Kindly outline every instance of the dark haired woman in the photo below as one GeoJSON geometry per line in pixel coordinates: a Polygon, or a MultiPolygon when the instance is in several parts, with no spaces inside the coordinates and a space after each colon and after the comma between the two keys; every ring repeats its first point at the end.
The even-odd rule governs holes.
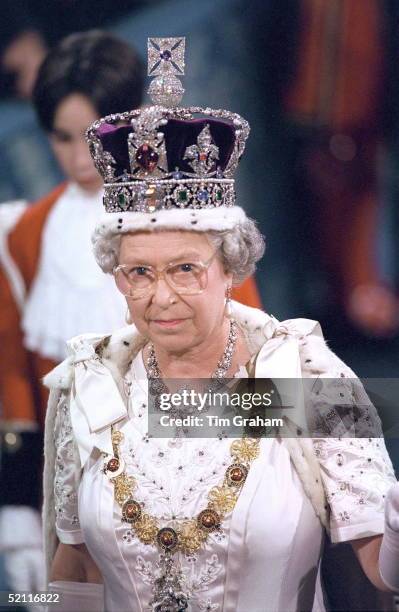
{"type": "Polygon", "coordinates": [[[40,494],[40,470],[42,451],[42,429],[47,398],[41,389],[40,379],[51,367],[65,356],[64,341],[69,335],[89,327],[104,330],[123,324],[125,308],[117,292],[109,292],[110,282],[98,272],[91,253],[90,235],[101,207],[101,180],[90,158],[84,138],[85,128],[103,113],[119,111],[130,105],[139,106],[142,100],[143,82],[142,66],[137,54],[129,45],[113,36],[99,31],[91,31],[68,36],[50,53],[41,67],[34,93],[34,104],[41,124],[47,133],[56,157],[67,180],[44,198],[26,209],[8,236],[8,249],[17,274],[22,277],[25,287],[25,300],[20,311],[13,289],[13,278],[7,277],[0,268],[0,308],[1,312],[0,337],[0,396],[3,420],[2,429],[13,434],[5,437],[2,447],[0,486],[2,493],[0,507],[0,538],[6,549],[6,569],[10,587],[29,590],[40,588],[38,583],[41,554],[40,521],[37,512],[40,494]],[[79,242],[79,254],[74,248],[79,242]]]}

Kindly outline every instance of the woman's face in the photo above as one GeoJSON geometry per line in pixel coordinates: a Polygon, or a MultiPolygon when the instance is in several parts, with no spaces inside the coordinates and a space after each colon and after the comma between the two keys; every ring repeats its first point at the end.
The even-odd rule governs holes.
{"type": "MultiPolygon", "coordinates": [[[[162,278],[158,280],[151,295],[138,299],[126,298],[133,322],[141,334],[151,340],[154,344],[169,352],[183,352],[205,343],[214,334],[220,333],[224,315],[225,297],[226,288],[231,285],[231,274],[226,274],[219,259],[215,256],[208,269],[208,283],[202,293],[194,295],[179,295],[162,278]]],[[[208,262],[215,251],[203,233],[184,231],[162,231],[158,232],[142,232],[122,235],[119,256],[119,264],[140,265],[150,265],[159,270],[172,262],[185,263],[208,262]]]]}
{"type": "Polygon", "coordinates": [[[51,144],[56,157],[66,177],[75,182],[85,191],[92,192],[99,190],[102,185],[102,180],[93,163],[84,135],[87,128],[91,123],[99,118],[95,109],[87,97],[80,94],[71,94],[61,101],[56,110],[53,127],[50,137],[51,144]]]}

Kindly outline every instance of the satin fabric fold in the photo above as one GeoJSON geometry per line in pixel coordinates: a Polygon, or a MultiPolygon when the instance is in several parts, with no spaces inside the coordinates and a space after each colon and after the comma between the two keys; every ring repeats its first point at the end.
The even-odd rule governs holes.
{"type": "Polygon", "coordinates": [[[112,454],[111,431],[111,425],[127,417],[127,409],[113,376],[108,368],[104,365],[95,351],[95,345],[104,337],[94,335],[90,337],[77,337],[68,342],[68,347],[72,354],[74,369],[74,378],[72,389],[70,408],[72,425],[78,447],[82,468],[92,451],[93,447],[108,454],[112,454]]]}
{"type": "Polygon", "coordinates": [[[255,378],[271,378],[279,394],[283,408],[278,413],[288,424],[293,431],[300,429],[300,435],[304,435],[309,428],[306,412],[299,349],[300,342],[306,336],[313,333],[322,336],[319,324],[315,321],[304,319],[288,320],[276,325],[272,337],[264,343],[258,354],[256,362],[255,378]]]}

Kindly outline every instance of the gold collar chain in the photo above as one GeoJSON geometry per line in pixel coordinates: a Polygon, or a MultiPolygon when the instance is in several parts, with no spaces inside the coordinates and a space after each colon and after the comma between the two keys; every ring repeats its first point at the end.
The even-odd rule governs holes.
{"type": "Polygon", "coordinates": [[[198,550],[208,539],[210,533],[219,530],[226,514],[231,513],[235,506],[248,474],[251,464],[259,455],[260,439],[245,438],[234,440],[230,447],[232,462],[226,469],[222,483],[218,486],[212,487],[208,494],[208,502],[206,507],[193,518],[180,521],[173,520],[173,527],[169,526],[161,527],[158,518],[143,511],[143,505],[135,499],[133,494],[137,487],[137,482],[135,478],[127,475],[125,463],[120,452],[120,445],[124,437],[123,433],[112,428],[112,442],[114,455],[107,458],[103,470],[114,486],[114,498],[122,510],[122,521],[129,523],[133,531],[140,541],[147,545],[158,545],[161,550],[172,554],[178,551],[191,554],[198,550]]]}

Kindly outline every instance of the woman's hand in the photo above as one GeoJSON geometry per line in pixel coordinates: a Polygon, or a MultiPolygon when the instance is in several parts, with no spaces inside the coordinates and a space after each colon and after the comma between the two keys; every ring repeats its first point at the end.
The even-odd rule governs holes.
{"type": "Polygon", "coordinates": [[[86,582],[91,583],[102,583],[103,579],[100,572],[89,553],[85,544],[81,544],[73,545],[60,543],[57,549],[52,565],[50,578],[51,582],[58,581],[86,582]]]}

